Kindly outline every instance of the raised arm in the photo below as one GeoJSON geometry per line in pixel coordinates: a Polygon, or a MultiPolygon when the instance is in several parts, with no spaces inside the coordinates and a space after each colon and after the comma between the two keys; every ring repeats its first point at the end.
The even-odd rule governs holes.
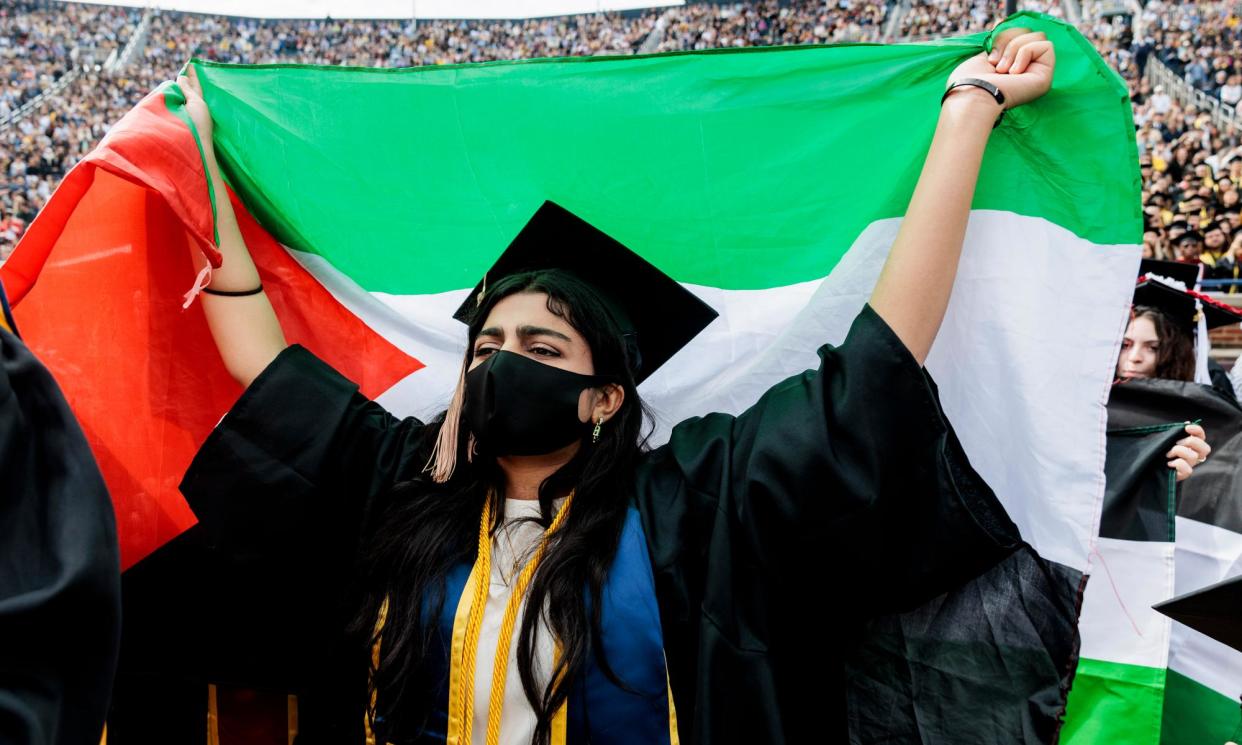
{"type": "MultiPolygon", "coordinates": [[[[977,86],[956,87],[944,100],[935,134],[907,211],[869,303],[873,308],[922,365],[943,321],[958,265],[970,208],[986,143],[1001,108],[989,92],[977,86]]],[[[1053,47],[1042,33],[1030,33],[1027,29],[1011,28],[996,36],[991,54],[980,53],[955,68],[947,83],[966,78],[982,79],[998,87],[1004,96],[1006,110],[1036,99],[1050,88],[1055,61],[1053,47]]]]}
{"type": "MultiPolygon", "coordinates": [[[[253,295],[223,296],[201,293],[200,297],[211,332],[228,371],[243,386],[247,386],[288,344],[267,295],[261,292],[253,295]]],[[[213,271],[209,288],[217,291],[243,292],[260,286],[259,275],[243,239],[218,167],[212,142],[212,121],[191,66],[189,76],[179,78],[178,82],[185,92],[187,110],[197,128],[216,199],[216,217],[222,266],[213,271]]],[[[206,261],[195,248],[195,261],[206,261]]]]}

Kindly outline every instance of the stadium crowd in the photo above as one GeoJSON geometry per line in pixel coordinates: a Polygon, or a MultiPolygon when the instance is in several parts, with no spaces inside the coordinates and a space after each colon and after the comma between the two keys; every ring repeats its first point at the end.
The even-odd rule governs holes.
{"type": "MultiPolygon", "coordinates": [[[[155,13],[142,52],[116,75],[99,68],[99,62],[122,45],[138,21],[138,12],[114,8],[44,2],[8,3],[0,12],[0,53],[8,73],[0,83],[0,120],[77,65],[84,73],[28,116],[0,130],[0,258],[5,256],[65,172],[95,145],[111,124],[191,55],[230,62],[284,62],[395,67],[551,56],[611,54],[763,45],[879,41],[894,6],[881,0],[837,0],[833,2],[760,0],[733,4],[700,3],[627,14],[610,13],[518,21],[268,21],[175,13],[155,13]]],[[[1085,2],[1082,29],[1127,83],[1133,103],[1146,218],[1145,253],[1156,258],[1202,259],[1212,277],[1238,277],[1236,253],[1242,252],[1238,182],[1242,177],[1242,149],[1238,131],[1221,131],[1206,112],[1180,104],[1162,86],[1154,86],[1142,75],[1151,58],[1158,59],[1199,89],[1233,107],[1242,104],[1242,27],[1226,2],[1175,3],[1150,0],[1139,19],[1145,31],[1135,39],[1129,19],[1103,16],[1097,0],[1085,2]]],[[[895,38],[919,38],[983,30],[1000,20],[1000,5],[992,0],[913,0],[895,28],[895,38]]],[[[1034,0],[1021,7],[1061,15],[1060,0],[1034,0]]]]}
{"type": "MultiPolygon", "coordinates": [[[[644,51],[670,51],[720,47],[878,40],[887,15],[886,5],[875,0],[838,0],[834,5],[804,0],[728,4],[695,4],[634,14],[611,13],[520,21],[445,21],[412,23],[403,21],[268,21],[175,13],[154,14],[141,54],[115,76],[86,63],[79,78],[46,100],[37,112],[0,131],[0,258],[5,257],[61,178],[143,94],[170,77],[190,55],[228,62],[282,62],[395,67],[537,57],[636,53],[650,38],[654,43],[644,51]]],[[[14,49],[0,51],[30,57],[29,72],[13,73],[15,89],[30,80],[28,93],[14,92],[14,109],[64,75],[74,47],[91,51],[89,62],[96,63],[122,43],[139,19],[134,11],[46,2],[5,5],[0,18],[14,49]]]]}
{"type": "Polygon", "coordinates": [[[1134,112],[1140,171],[1143,180],[1144,254],[1153,258],[1203,262],[1208,279],[1232,280],[1241,278],[1236,257],[1242,248],[1238,183],[1242,176],[1242,139],[1233,128],[1219,126],[1208,111],[1178,102],[1163,85],[1154,85],[1143,73],[1154,58],[1200,90],[1234,107],[1242,97],[1242,36],[1234,6],[1221,2],[1185,4],[1151,0],[1143,11],[1141,36],[1133,38],[1130,25],[1099,18],[1087,32],[1102,54],[1127,82],[1134,112]]]}
{"type": "MultiPolygon", "coordinates": [[[[902,15],[897,36],[904,39],[918,39],[955,34],[989,28],[1004,18],[1003,3],[986,0],[912,0],[910,8],[902,15]]],[[[1018,4],[1022,9],[1047,13],[1056,17],[1063,17],[1061,7],[1057,0],[1028,0],[1018,4]]]]}
{"type": "Polygon", "coordinates": [[[6,118],[40,92],[50,87],[74,65],[85,65],[101,62],[116,48],[124,43],[138,16],[133,10],[102,6],[71,5],[56,9],[39,8],[29,5],[7,3],[0,10],[0,119],[6,118]]]}

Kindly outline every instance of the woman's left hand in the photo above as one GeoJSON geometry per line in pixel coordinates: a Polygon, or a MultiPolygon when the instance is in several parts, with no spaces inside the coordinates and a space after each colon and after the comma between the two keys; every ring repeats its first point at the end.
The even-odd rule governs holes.
{"type": "Polygon", "coordinates": [[[1167,466],[1176,470],[1178,483],[1191,476],[1194,467],[1204,462],[1211,451],[1211,447],[1207,443],[1204,429],[1198,424],[1189,424],[1184,428],[1188,436],[1180,440],[1176,444],[1165,456],[1171,459],[1167,466]]]}
{"type": "Polygon", "coordinates": [[[1055,51],[1043,32],[1032,32],[1026,28],[1015,27],[1004,30],[994,38],[991,54],[980,53],[964,61],[950,74],[946,85],[963,78],[979,78],[997,86],[1005,96],[1005,108],[1010,109],[1039,98],[1050,89],[1055,65],[1055,51]]]}

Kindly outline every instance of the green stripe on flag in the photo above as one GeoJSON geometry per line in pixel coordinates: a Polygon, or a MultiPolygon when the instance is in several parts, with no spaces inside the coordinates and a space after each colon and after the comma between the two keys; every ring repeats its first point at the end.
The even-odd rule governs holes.
{"type": "Polygon", "coordinates": [[[1198,745],[1223,743],[1239,735],[1242,723],[1242,712],[1239,702],[1217,692],[1174,670],[1169,670],[1165,691],[1165,707],[1161,741],[1162,745],[1198,745]]]}
{"type": "MultiPolygon", "coordinates": [[[[368,291],[398,294],[433,293],[470,287],[544,199],[556,200],[640,252],[680,281],[726,289],[766,289],[825,277],[867,224],[904,213],[932,136],[944,81],[956,64],[984,47],[984,33],[937,44],[759,48],[618,58],[600,57],[398,69],[351,69],[296,66],[240,66],[194,61],[213,115],[216,148],[230,182],[269,230],[287,246],[319,254],[368,291]]],[[[1126,88],[1075,29],[1053,18],[1023,12],[1011,20],[1044,31],[1058,46],[1058,65],[1052,93],[1009,113],[989,144],[974,206],[1045,218],[1097,244],[1134,244],[1140,240],[1139,177],[1126,88]],[[1125,173],[1125,188],[1099,189],[1118,180],[1125,173]]]]}
{"type": "Polygon", "coordinates": [[[1113,745],[1154,745],[1160,742],[1162,708],[1166,684],[1167,669],[1115,663],[1081,657],[1069,696],[1061,742],[1066,745],[1082,745],[1086,743],[1109,743],[1113,745]]]}

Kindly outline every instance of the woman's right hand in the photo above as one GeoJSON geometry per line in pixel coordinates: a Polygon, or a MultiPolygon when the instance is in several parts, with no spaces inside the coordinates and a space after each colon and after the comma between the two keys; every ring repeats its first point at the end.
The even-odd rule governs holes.
{"type": "Polygon", "coordinates": [[[187,74],[179,76],[176,81],[183,91],[186,98],[186,111],[194,125],[210,168],[216,168],[212,136],[213,132],[213,124],[210,112],[202,95],[201,86],[197,78],[193,65],[187,67],[187,74]]]}
{"type": "Polygon", "coordinates": [[[1012,27],[995,36],[991,54],[980,53],[962,62],[950,75],[947,84],[963,78],[979,78],[996,85],[1005,96],[1005,109],[1011,109],[1038,98],[1050,89],[1055,65],[1055,53],[1052,44],[1042,32],[1032,32],[1029,28],[1012,27]]]}

